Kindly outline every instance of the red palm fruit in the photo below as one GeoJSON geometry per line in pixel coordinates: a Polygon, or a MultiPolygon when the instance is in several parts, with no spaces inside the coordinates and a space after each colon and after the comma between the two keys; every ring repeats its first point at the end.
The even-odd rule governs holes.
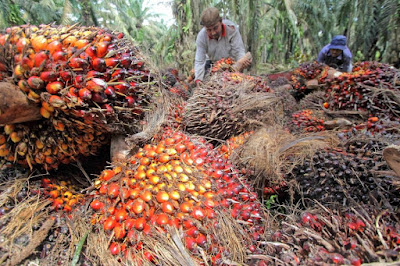
{"type": "Polygon", "coordinates": [[[46,90],[51,94],[57,94],[60,90],[64,88],[64,84],[62,82],[58,81],[53,81],[55,82],[51,82],[46,85],[46,90]]]}
{"type": "Polygon", "coordinates": [[[120,62],[121,66],[125,68],[129,68],[132,62],[131,56],[127,53],[124,54],[123,53],[120,59],[120,62]]]}
{"type": "Polygon", "coordinates": [[[156,196],[157,201],[160,203],[161,203],[165,202],[169,200],[169,196],[167,192],[163,191],[159,191],[156,196]]]}
{"type": "Polygon", "coordinates": [[[29,44],[29,40],[27,38],[23,37],[19,39],[16,44],[17,51],[20,53],[22,53],[25,47],[29,44]]]}
{"type": "Polygon", "coordinates": [[[156,223],[161,226],[168,224],[169,219],[167,214],[161,213],[162,214],[158,214],[156,219],[156,223]]]}
{"type": "Polygon", "coordinates": [[[117,256],[120,252],[120,244],[116,242],[112,242],[109,247],[110,253],[115,256],[116,254],[117,256]]]}
{"type": "Polygon", "coordinates": [[[69,62],[68,65],[73,68],[86,68],[87,64],[88,64],[87,61],[81,58],[77,57],[74,57],[76,58],[72,58],[69,62]]]}
{"type": "Polygon", "coordinates": [[[108,187],[108,191],[107,193],[110,198],[116,198],[119,194],[119,184],[115,183],[111,183],[111,185],[110,183],[108,187]]]}
{"type": "Polygon", "coordinates": [[[129,83],[125,82],[120,83],[122,84],[118,84],[114,86],[115,90],[120,93],[125,94],[127,93],[130,86],[129,83]]]}
{"type": "Polygon", "coordinates": [[[96,49],[96,56],[100,58],[104,57],[107,53],[108,52],[108,48],[109,42],[105,41],[100,41],[102,42],[99,42],[95,45],[96,49]]]}
{"type": "Polygon", "coordinates": [[[124,209],[117,209],[114,214],[114,216],[118,222],[122,223],[123,221],[127,219],[128,215],[127,211],[124,209]]]}
{"type": "MultiPolygon", "coordinates": [[[[129,218],[125,220],[124,225],[126,230],[130,230],[135,226],[136,220],[132,218],[129,218]]],[[[129,232],[128,234],[128,239],[129,237],[129,232]]]]}
{"type": "Polygon", "coordinates": [[[109,114],[110,115],[114,113],[114,110],[111,105],[107,104],[103,104],[105,105],[102,105],[102,110],[105,110],[105,114],[109,114]]]}
{"type": "Polygon", "coordinates": [[[205,210],[200,207],[196,206],[198,207],[194,207],[192,212],[191,215],[194,218],[198,220],[202,220],[206,217],[206,213],[205,210]]]}
{"type": "Polygon", "coordinates": [[[128,72],[124,69],[116,69],[111,75],[111,79],[114,80],[119,80],[124,79],[127,73],[128,72]]]}
{"type": "Polygon", "coordinates": [[[18,78],[22,78],[24,74],[25,70],[23,69],[21,65],[20,66],[19,64],[15,66],[13,74],[14,74],[14,77],[18,78]]]}
{"type": "Polygon", "coordinates": [[[59,108],[65,105],[64,99],[63,101],[62,98],[56,95],[53,95],[49,97],[49,104],[54,107],[57,108],[59,108]]]}
{"type": "Polygon", "coordinates": [[[195,240],[197,244],[198,245],[204,247],[207,242],[207,239],[205,235],[200,233],[195,239],[195,240]]]}
{"type": "Polygon", "coordinates": [[[104,221],[103,226],[104,230],[108,231],[114,229],[115,225],[116,225],[116,221],[114,217],[111,216],[109,217],[104,221]]]}
{"type": "Polygon", "coordinates": [[[99,103],[105,103],[107,101],[105,95],[102,93],[93,92],[92,94],[92,98],[90,99],[94,102],[99,103]]]}
{"type": "Polygon", "coordinates": [[[92,79],[86,82],[86,88],[92,91],[97,92],[102,92],[107,88],[107,84],[103,79],[97,78],[92,78],[92,79]]]}
{"type": "Polygon", "coordinates": [[[199,231],[198,231],[197,227],[194,226],[190,228],[186,231],[186,235],[191,237],[195,238],[199,235],[199,231]]]}
{"type": "Polygon", "coordinates": [[[97,58],[93,59],[92,63],[93,69],[97,71],[104,72],[106,69],[106,64],[104,59],[100,58],[97,58]]]}
{"type": "Polygon", "coordinates": [[[75,44],[74,44],[77,49],[81,49],[85,47],[90,43],[89,40],[85,39],[80,39],[76,41],[75,44]]]}
{"type": "Polygon", "coordinates": [[[107,97],[112,98],[116,97],[116,95],[114,87],[110,86],[109,86],[104,90],[106,91],[104,91],[107,96],[107,97]]]}
{"type": "Polygon", "coordinates": [[[172,203],[168,202],[163,202],[161,205],[162,210],[164,213],[171,214],[174,212],[174,208],[172,203]]]}
{"type": "Polygon", "coordinates": [[[52,42],[48,44],[47,48],[50,54],[53,55],[55,52],[62,51],[62,43],[60,41],[56,40],[52,41],[52,42]]]}
{"type": "Polygon", "coordinates": [[[21,90],[25,92],[29,92],[29,89],[28,84],[26,80],[21,80],[19,81],[18,82],[18,86],[21,90]]]}
{"type": "Polygon", "coordinates": [[[40,113],[42,117],[47,118],[47,119],[51,117],[51,112],[49,112],[46,108],[42,107],[40,109],[40,113]]]}
{"type": "Polygon", "coordinates": [[[43,71],[42,73],[41,71],[40,77],[43,81],[47,82],[51,82],[56,81],[58,77],[56,73],[53,71],[43,71]]]}
{"type": "Polygon", "coordinates": [[[96,50],[95,46],[90,46],[85,49],[85,53],[92,58],[95,58],[96,56],[96,50]]]}
{"type": "Polygon", "coordinates": [[[98,71],[93,70],[89,71],[86,75],[86,79],[92,78],[96,78],[103,77],[104,74],[98,71]]]}
{"type": "Polygon", "coordinates": [[[112,68],[118,65],[119,63],[119,59],[118,59],[114,57],[110,57],[112,58],[106,58],[105,61],[107,67],[112,68]]]}
{"type": "Polygon", "coordinates": [[[71,35],[69,36],[64,39],[63,39],[62,43],[65,48],[66,46],[66,48],[71,46],[71,47],[75,46],[75,44],[77,40],[77,38],[75,36],[71,35]]]}
{"type": "Polygon", "coordinates": [[[185,237],[185,244],[187,248],[191,251],[194,251],[196,247],[196,242],[194,238],[192,237],[185,237]]]}
{"type": "Polygon", "coordinates": [[[39,79],[41,78],[37,76],[32,76],[28,78],[28,85],[33,89],[40,89],[44,87],[44,84],[43,80],[39,79]]]}
{"type": "Polygon", "coordinates": [[[80,89],[84,87],[84,80],[85,80],[83,75],[76,75],[73,80],[73,84],[76,88],[80,89]]]}
{"type": "Polygon", "coordinates": [[[114,237],[117,239],[123,239],[126,235],[126,231],[124,225],[122,224],[117,223],[114,228],[114,237]]]}
{"type": "Polygon", "coordinates": [[[103,209],[105,205],[104,203],[99,200],[96,199],[92,201],[90,205],[91,206],[93,210],[98,211],[103,209]]]}
{"type": "Polygon", "coordinates": [[[139,214],[143,212],[145,208],[146,204],[145,203],[142,199],[136,199],[133,204],[133,206],[132,210],[134,213],[139,214]]]}
{"type": "Polygon", "coordinates": [[[86,100],[90,100],[92,97],[91,91],[90,90],[86,88],[83,88],[79,90],[78,94],[81,99],[85,101],[86,100]]]}
{"type": "Polygon", "coordinates": [[[72,79],[72,75],[70,71],[61,71],[60,74],[61,79],[65,81],[65,82],[73,80],[72,79]]]}
{"type": "Polygon", "coordinates": [[[46,50],[47,48],[47,39],[43,35],[39,35],[31,39],[31,44],[35,52],[39,52],[41,50],[46,50]]]}
{"type": "Polygon", "coordinates": [[[192,203],[188,202],[184,202],[180,204],[180,208],[181,212],[186,213],[188,213],[192,211],[192,203]]]}
{"type": "Polygon", "coordinates": [[[125,99],[126,103],[127,101],[128,107],[133,107],[135,102],[134,98],[131,96],[126,96],[125,99]]]}
{"type": "Polygon", "coordinates": [[[115,174],[113,170],[107,169],[105,170],[103,170],[100,176],[100,179],[104,181],[107,181],[111,179],[114,175],[115,174]]]}
{"type": "Polygon", "coordinates": [[[7,140],[5,136],[1,134],[0,135],[0,145],[4,144],[6,141],[7,140]]]}
{"type": "Polygon", "coordinates": [[[43,62],[44,65],[44,62],[48,59],[48,55],[47,52],[43,51],[36,53],[33,60],[35,68],[36,67],[40,67],[43,62]]]}
{"type": "Polygon", "coordinates": [[[32,69],[34,65],[34,61],[29,58],[25,56],[21,59],[21,65],[23,69],[28,70],[32,69]]]}
{"type": "Polygon", "coordinates": [[[151,201],[152,197],[152,193],[150,191],[146,190],[147,191],[143,191],[140,195],[140,197],[143,201],[147,202],[151,201]]]}
{"type": "Polygon", "coordinates": [[[139,217],[141,218],[136,219],[135,224],[134,226],[136,227],[134,228],[140,231],[142,231],[146,225],[146,219],[143,217],[139,217]]]}
{"type": "Polygon", "coordinates": [[[67,61],[67,53],[66,53],[63,51],[57,51],[52,54],[52,55],[54,62],[63,62],[67,61]]]}

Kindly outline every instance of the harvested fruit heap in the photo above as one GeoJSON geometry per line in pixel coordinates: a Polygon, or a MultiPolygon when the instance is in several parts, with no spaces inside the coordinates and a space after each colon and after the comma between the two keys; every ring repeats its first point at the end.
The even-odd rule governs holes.
{"type": "Polygon", "coordinates": [[[300,212],[296,210],[287,210],[288,214],[294,211],[294,215],[288,215],[283,219],[279,230],[269,231],[270,240],[281,244],[266,249],[266,254],[279,259],[285,264],[316,265],[324,265],[329,264],[358,266],[364,263],[398,261],[398,248],[400,244],[400,229],[398,221],[398,213],[374,208],[370,205],[353,208],[342,208],[337,210],[318,206],[312,209],[300,212]]]}
{"type": "Polygon", "coordinates": [[[48,169],[56,168],[63,158],[68,157],[68,161],[75,160],[79,155],[93,153],[103,144],[107,134],[111,132],[137,133],[141,128],[140,123],[143,119],[145,111],[150,108],[155,82],[148,69],[144,65],[144,59],[135,46],[123,37],[123,33],[117,33],[98,28],[74,26],[70,27],[42,25],[38,27],[26,25],[6,29],[0,36],[0,68],[4,82],[12,82],[25,92],[29,100],[37,104],[43,117],[36,128],[31,125],[15,125],[16,131],[10,132],[5,126],[0,129],[2,157],[7,160],[18,161],[26,165],[39,164],[48,169]],[[35,143],[39,140],[47,145],[46,149],[55,157],[55,161],[46,162],[46,158],[35,160],[43,152],[35,143]],[[68,152],[59,146],[69,145],[68,152]],[[5,77],[13,77],[11,81],[5,77]],[[6,138],[5,143],[1,138],[6,138]]]}
{"type": "Polygon", "coordinates": [[[354,65],[353,73],[344,73],[338,77],[327,81],[328,88],[326,96],[326,101],[329,105],[329,109],[334,110],[356,110],[377,116],[383,115],[384,116],[389,115],[389,118],[400,117],[400,111],[398,107],[400,100],[400,82],[398,78],[400,74],[399,70],[389,65],[375,62],[362,62],[354,65]]]}
{"type": "MultiPolygon", "coordinates": [[[[132,255],[143,250],[154,250],[152,246],[147,246],[140,239],[154,236],[159,232],[165,232],[171,227],[175,227],[183,233],[185,245],[195,260],[210,260],[213,264],[220,265],[224,259],[235,260],[236,249],[247,248],[249,254],[258,254],[262,253],[260,240],[264,231],[262,224],[263,216],[260,204],[256,199],[256,195],[245,182],[242,175],[221,155],[214,150],[211,144],[206,144],[204,139],[195,139],[178,131],[174,133],[167,130],[160,140],[152,144],[147,144],[132,157],[127,165],[103,171],[99,179],[95,182],[97,189],[93,196],[93,201],[89,204],[96,212],[92,219],[94,223],[99,224],[100,228],[108,233],[111,239],[110,250],[112,254],[122,257],[128,253],[132,255]],[[213,231],[221,225],[218,220],[225,211],[237,221],[241,221],[241,234],[232,237],[236,237],[240,240],[234,246],[224,245],[228,239],[213,231]],[[207,255],[203,259],[201,253],[207,255]]],[[[157,257],[153,256],[150,260],[157,263],[157,257]]]]}
{"type": "Polygon", "coordinates": [[[66,263],[69,259],[67,252],[73,232],[69,230],[66,220],[70,222],[74,211],[79,209],[84,201],[84,196],[74,190],[77,188],[69,181],[62,181],[60,176],[57,181],[52,178],[44,178],[41,180],[29,180],[26,178],[20,178],[6,183],[0,187],[1,192],[0,201],[0,237],[6,240],[0,248],[0,254],[2,258],[2,263],[13,265],[17,265],[36,252],[39,252],[39,257],[44,260],[43,263],[47,260],[49,265],[55,265],[54,259],[66,263]]]}
{"type": "Polygon", "coordinates": [[[184,111],[182,123],[187,132],[217,139],[226,139],[230,137],[253,129],[258,126],[272,123],[281,113],[275,111],[279,108],[280,99],[270,92],[268,87],[266,87],[257,79],[247,78],[238,73],[231,73],[226,72],[215,74],[206,82],[199,87],[195,89],[193,96],[187,101],[184,111]]]}

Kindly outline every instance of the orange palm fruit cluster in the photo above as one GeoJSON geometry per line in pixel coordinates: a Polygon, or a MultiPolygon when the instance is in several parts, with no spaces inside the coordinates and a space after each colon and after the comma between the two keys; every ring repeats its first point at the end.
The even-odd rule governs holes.
{"type": "Polygon", "coordinates": [[[55,210],[62,210],[67,213],[72,212],[75,207],[81,204],[84,200],[84,195],[76,192],[76,187],[69,181],[58,181],[54,179],[50,178],[43,178],[42,181],[43,195],[47,198],[52,202],[51,207],[55,210]]]}
{"type": "Polygon", "coordinates": [[[0,128],[0,165],[6,162],[17,163],[23,166],[32,168],[36,165],[47,170],[56,169],[61,164],[68,164],[76,160],[77,156],[88,156],[96,153],[104,145],[109,142],[109,136],[100,131],[95,130],[89,126],[84,124],[80,124],[76,126],[70,126],[68,120],[63,120],[53,119],[52,122],[45,120],[38,124],[36,122],[11,125],[6,125],[0,128]]]}
{"type": "MultiPolygon", "coordinates": [[[[243,228],[247,235],[242,238],[246,244],[256,246],[264,230],[261,224],[263,215],[255,194],[246,183],[241,174],[209,144],[202,139],[195,139],[178,131],[174,133],[168,129],[161,139],[151,144],[147,144],[136,153],[125,166],[104,170],[95,184],[97,188],[90,205],[95,212],[92,222],[97,224],[110,234],[111,238],[110,252],[115,255],[129,253],[131,249],[151,249],[151,247],[144,247],[140,240],[143,235],[151,235],[156,231],[163,233],[169,225],[184,231],[184,241],[187,248],[191,251],[193,256],[198,256],[200,248],[207,252],[214,260],[220,258],[222,250],[229,256],[229,251],[220,246],[211,228],[218,226],[217,217],[221,211],[226,211],[235,219],[244,221],[243,228]]],[[[253,252],[259,252],[255,248],[253,252]]]]}
{"type": "Polygon", "coordinates": [[[292,114],[292,123],[302,130],[306,132],[316,132],[323,131],[325,130],[324,121],[322,118],[318,118],[318,115],[313,112],[313,110],[311,110],[305,109],[307,110],[302,110],[292,114]]]}
{"type": "Polygon", "coordinates": [[[226,141],[226,144],[221,145],[219,148],[219,150],[225,159],[229,159],[230,155],[234,152],[234,150],[238,148],[243,144],[244,144],[247,139],[254,133],[254,131],[250,131],[241,134],[237,136],[234,136],[230,138],[226,141]]]}
{"type": "MultiPolygon", "coordinates": [[[[127,40],[122,33],[114,32],[94,27],[39,25],[41,26],[23,25],[8,28],[0,34],[0,71],[3,76],[12,76],[14,82],[26,95],[28,99],[38,105],[43,119],[35,123],[42,125],[40,130],[52,132],[56,131],[57,138],[62,134],[63,142],[67,145],[72,142],[69,138],[78,138],[78,142],[84,142],[83,153],[77,149],[79,145],[70,146],[71,152],[70,158],[74,158],[85,153],[97,152],[91,146],[97,147],[100,142],[98,136],[110,132],[138,132],[138,125],[152,101],[154,78],[146,67],[142,56],[137,47],[127,40]]],[[[0,156],[10,161],[22,161],[26,164],[31,165],[36,163],[40,165],[43,160],[39,158],[35,160],[33,156],[36,139],[30,137],[30,127],[21,135],[18,130],[8,136],[0,148],[0,156]],[[21,143],[17,151],[15,143],[21,143]],[[25,153],[31,154],[26,158],[25,153]]],[[[57,157],[60,145],[51,140],[41,138],[42,142],[52,146],[52,154],[58,162],[64,159],[57,157]]],[[[52,162],[43,163],[47,166],[57,165],[52,162]]]]}

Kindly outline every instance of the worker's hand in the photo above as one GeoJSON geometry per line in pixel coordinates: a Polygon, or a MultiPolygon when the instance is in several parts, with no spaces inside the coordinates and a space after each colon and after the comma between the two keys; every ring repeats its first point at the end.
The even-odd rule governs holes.
{"type": "Polygon", "coordinates": [[[244,56],[237,61],[233,66],[233,68],[235,71],[242,72],[242,71],[250,66],[252,62],[252,56],[250,52],[247,52],[244,56]]]}

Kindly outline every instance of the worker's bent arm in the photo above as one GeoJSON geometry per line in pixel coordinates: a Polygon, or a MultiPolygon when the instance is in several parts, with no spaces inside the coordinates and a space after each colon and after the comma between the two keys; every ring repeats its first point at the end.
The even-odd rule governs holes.
{"type": "MultiPolygon", "coordinates": [[[[242,58],[245,54],[245,50],[242,38],[240,34],[239,29],[235,27],[236,28],[230,40],[230,43],[232,47],[232,56],[235,61],[236,61],[242,58]]],[[[229,26],[227,27],[231,27],[233,26],[229,26]]]]}
{"type": "Polygon", "coordinates": [[[206,43],[204,39],[202,37],[200,33],[197,37],[196,44],[197,48],[196,46],[195,65],[194,67],[195,71],[195,80],[201,80],[201,82],[204,78],[205,71],[206,57],[206,43]]]}

